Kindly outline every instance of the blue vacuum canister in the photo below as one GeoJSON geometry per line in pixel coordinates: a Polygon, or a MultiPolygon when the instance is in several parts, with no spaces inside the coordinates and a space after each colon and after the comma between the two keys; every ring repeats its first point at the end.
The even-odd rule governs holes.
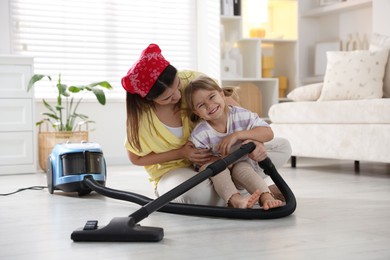
{"type": "Polygon", "coordinates": [[[46,168],[48,189],[51,194],[53,194],[54,190],[61,190],[65,192],[78,192],[79,196],[86,195],[92,191],[89,187],[85,185],[83,181],[86,176],[90,176],[99,183],[104,186],[106,181],[106,165],[102,150],[99,144],[95,143],[84,142],[80,143],[64,143],[55,145],[47,160],[47,170],[46,168]]]}

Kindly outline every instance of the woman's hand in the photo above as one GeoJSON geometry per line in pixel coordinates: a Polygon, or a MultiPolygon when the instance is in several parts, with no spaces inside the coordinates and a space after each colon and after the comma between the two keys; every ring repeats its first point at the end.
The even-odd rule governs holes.
{"type": "Polygon", "coordinates": [[[208,149],[201,149],[195,148],[192,142],[187,142],[181,149],[184,156],[186,158],[192,162],[198,165],[202,165],[210,161],[213,157],[211,151],[208,149]]]}
{"type": "Polygon", "coordinates": [[[248,142],[253,142],[256,146],[254,150],[248,155],[249,158],[257,162],[264,161],[262,160],[266,159],[267,155],[266,149],[263,143],[256,141],[251,140],[247,140],[243,142],[243,144],[250,143],[248,142]]]}

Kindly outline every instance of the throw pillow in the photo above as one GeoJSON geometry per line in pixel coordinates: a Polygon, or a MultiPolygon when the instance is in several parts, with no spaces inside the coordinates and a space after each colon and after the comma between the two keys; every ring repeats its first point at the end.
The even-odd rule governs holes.
{"type": "Polygon", "coordinates": [[[330,100],[366,99],[382,98],[383,94],[383,80],[385,68],[388,57],[388,50],[372,51],[360,50],[358,51],[334,52],[327,52],[327,65],[324,80],[324,85],[320,96],[319,101],[330,100]]]}
{"type": "Polygon", "coordinates": [[[321,83],[310,84],[296,88],[287,95],[287,98],[292,100],[295,101],[316,101],[320,96],[323,85],[322,81],[321,83]]]}
{"type": "MultiPolygon", "coordinates": [[[[390,48],[390,36],[387,36],[376,33],[374,33],[371,38],[370,46],[370,50],[374,51],[379,50],[385,49],[389,50],[390,48]]],[[[388,98],[390,98],[390,55],[389,55],[385,71],[384,79],[383,84],[384,84],[383,89],[383,97],[388,98]]]]}

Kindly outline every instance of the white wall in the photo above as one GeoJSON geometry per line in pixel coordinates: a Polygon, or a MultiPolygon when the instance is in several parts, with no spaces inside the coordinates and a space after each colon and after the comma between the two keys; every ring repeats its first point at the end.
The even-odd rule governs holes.
{"type": "Polygon", "coordinates": [[[197,35],[198,59],[197,57],[198,65],[198,70],[216,79],[220,78],[220,0],[211,0],[205,1],[199,0],[201,1],[197,1],[197,35]]]}
{"type": "Polygon", "coordinates": [[[373,15],[373,32],[374,32],[386,35],[390,35],[390,5],[390,0],[373,0],[373,13],[376,15],[373,15]]]}

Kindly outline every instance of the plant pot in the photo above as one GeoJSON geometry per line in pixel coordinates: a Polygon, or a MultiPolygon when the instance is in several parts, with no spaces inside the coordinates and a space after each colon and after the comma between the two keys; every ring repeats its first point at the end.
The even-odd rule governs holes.
{"type": "Polygon", "coordinates": [[[46,173],[46,164],[47,160],[55,145],[60,143],[88,141],[88,131],[81,131],[69,132],[64,131],[60,132],[39,132],[38,135],[39,162],[41,169],[46,173]]]}

